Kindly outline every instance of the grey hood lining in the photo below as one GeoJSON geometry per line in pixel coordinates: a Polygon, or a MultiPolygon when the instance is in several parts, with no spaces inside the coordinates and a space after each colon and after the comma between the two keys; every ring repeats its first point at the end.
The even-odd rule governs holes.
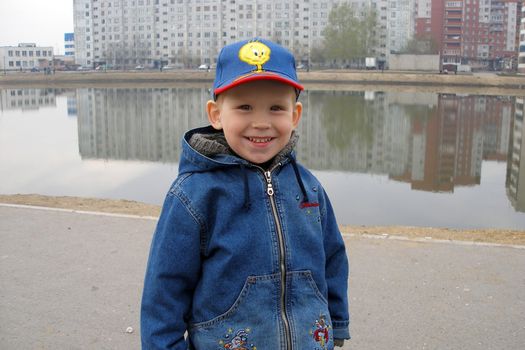
{"type": "MultiPolygon", "coordinates": [[[[237,156],[229,146],[222,131],[218,131],[214,133],[196,133],[192,135],[188,142],[190,146],[198,152],[207,157],[212,158],[216,155],[222,154],[225,155],[232,155],[237,156]]],[[[289,157],[290,153],[295,149],[299,136],[294,130],[287,145],[267,164],[266,168],[270,169],[271,168],[285,159],[289,157]]]]}

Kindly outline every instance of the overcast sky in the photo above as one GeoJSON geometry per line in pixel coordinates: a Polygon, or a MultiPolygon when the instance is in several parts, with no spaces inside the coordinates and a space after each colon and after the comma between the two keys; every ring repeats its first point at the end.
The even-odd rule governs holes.
{"type": "Polygon", "coordinates": [[[55,54],[64,54],[64,33],[69,32],[73,32],[73,0],[54,0],[50,1],[42,0],[0,0],[0,46],[15,46],[22,42],[36,43],[39,46],[53,46],[55,54]]]}

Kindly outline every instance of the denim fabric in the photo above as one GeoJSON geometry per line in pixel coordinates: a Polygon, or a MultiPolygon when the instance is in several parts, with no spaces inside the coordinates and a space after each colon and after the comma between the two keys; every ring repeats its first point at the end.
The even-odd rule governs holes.
{"type": "Polygon", "coordinates": [[[185,135],[178,177],[168,192],[152,243],[144,286],[141,314],[142,349],[213,350],[223,349],[294,350],[322,350],[333,349],[333,338],[349,338],[349,322],[347,292],[348,264],[344,245],[329,201],[322,187],[312,174],[299,165],[299,179],[288,159],[272,171],[273,201],[267,193],[267,182],[263,170],[232,155],[205,157],[190,147],[187,142],[193,133],[212,132],[208,127],[191,131],[185,135]],[[302,181],[310,202],[308,206],[301,205],[302,194],[298,181],[302,181]],[[244,206],[246,192],[249,193],[250,207],[244,206]],[[280,248],[281,239],[285,246],[280,248]]]}

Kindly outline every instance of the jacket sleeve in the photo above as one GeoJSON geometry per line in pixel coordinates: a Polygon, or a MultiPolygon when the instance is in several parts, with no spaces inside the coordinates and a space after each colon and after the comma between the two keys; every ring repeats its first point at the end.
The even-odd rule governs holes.
{"type": "Polygon", "coordinates": [[[188,344],[184,338],[190,313],[194,288],[198,281],[201,262],[200,253],[201,226],[195,213],[184,204],[184,198],[175,194],[173,190],[168,193],[152,240],[144,284],[141,309],[141,338],[143,350],[163,349],[188,350],[188,344]]]}
{"type": "Polygon", "coordinates": [[[323,190],[323,195],[322,220],[324,235],[324,243],[326,258],[326,269],[325,273],[328,291],[328,303],[335,339],[350,339],[349,326],[348,298],[347,294],[348,288],[348,281],[349,267],[344,242],[338,227],[332,207],[327,195],[323,190]]]}

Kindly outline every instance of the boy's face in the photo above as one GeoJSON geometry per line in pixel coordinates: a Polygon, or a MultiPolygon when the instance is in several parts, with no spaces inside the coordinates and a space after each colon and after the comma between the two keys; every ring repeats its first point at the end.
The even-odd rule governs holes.
{"type": "Polygon", "coordinates": [[[285,84],[269,80],[260,80],[243,84],[221,93],[216,101],[208,101],[207,108],[208,117],[211,124],[217,130],[223,130],[228,144],[237,155],[255,164],[261,164],[267,162],[275,156],[286,146],[290,139],[292,131],[296,128],[300,120],[302,112],[302,104],[297,102],[294,88],[285,84]]]}

